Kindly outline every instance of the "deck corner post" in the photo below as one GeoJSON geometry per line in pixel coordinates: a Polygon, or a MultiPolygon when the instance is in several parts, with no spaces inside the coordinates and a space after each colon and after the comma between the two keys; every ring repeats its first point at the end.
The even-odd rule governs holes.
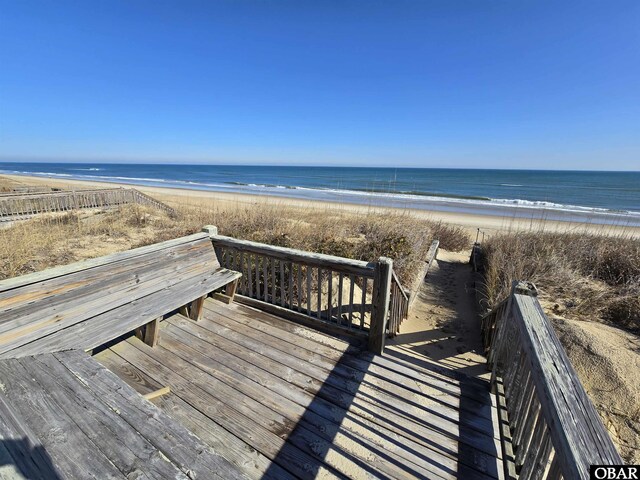
{"type": "Polygon", "coordinates": [[[534,283],[526,281],[514,281],[512,287],[512,294],[516,294],[525,295],[533,297],[537,297],[538,293],[537,288],[534,283]]]}
{"type": "Polygon", "coordinates": [[[388,312],[390,297],[390,291],[393,266],[393,262],[390,258],[384,257],[380,257],[375,266],[373,287],[372,312],[368,343],[369,350],[376,354],[382,354],[384,350],[386,323],[388,312]]]}
{"type": "Polygon", "coordinates": [[[210,235],[208,236],[214,236],[218,235],[218,230],[217,226],[211,225],[207,225],[203,226],[201,231],[210,235]]]}

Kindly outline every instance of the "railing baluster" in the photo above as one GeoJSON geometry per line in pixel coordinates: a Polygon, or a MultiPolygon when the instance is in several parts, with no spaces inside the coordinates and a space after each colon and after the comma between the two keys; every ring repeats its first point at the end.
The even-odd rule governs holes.
{"type": "Polygon", "coordinates": [[[367,287],[367,279],[363,277],[362,294],[361,300],[360,319],[360,328],[364,328],[365,308],[366,301],[367,287]]]}
{"type": "Polygon", "coordinates": [[[319,266],[317,269],[317,318],[321,320],[322,300],[322,270],[319,266]]]}
{"type": "Polygon", "coordinates": [[[284,262],[282,260],[278,263],[280,263],[280,276],[279,280],[280,290],[280,305],[284,307],[285,305],[285,299],[286,295],[285,288],[286,283],[285,280],[284,266],[284,262]]]}
{"type": "Polygon", "coordinates": [[[271,261],[271,265],[272,289],[272,295],[271,302],[276,305],[276,259],[272,257],[271,261]]]}
{"type": "Polygon", "coordinates": [[[306,294],[307,302],[307,316],[311,316],[311,267],[308,265],[306,265],[307,283],[307,290],[306,294]]]}
{"type": "Polygon", "coordinates": [[[349,315],[348,319],[349,319],[348,327],[351,328],[353,327],[353,309],[354,295],[355,279],[353,274],[349,274],[350,283],[349,306],[349,315]]]}
{"type": "Polygon", "coordinates": [[[256,294],[256,298],[260,299],[261,295],[260,273],[260,265],[262,257],[263,256],[255,254],[255,276],[256,294]]]}
{"type": "Polygon", "coordinates": [[[253,268],[252,261],[253,255],[248,253],[247,258],[247,271],[248,291],[248,295],[253,298],[253,268]]]}
{"type": "Polygon", "coordinates": [[[343,308],[342,299],[343,291],[342,293],[343,287],[343,281],[344,275],[341,271],[339,274],[338,291],[338,299],[337,312],[338,324],[341,325],[342,323],[342,310],[343,308]]]}
{"type": "Polygon", "coordinates": [[[527,454],[527,459],[523,465],[519,478],[522,480],[540,480],[546,470],[551,450],[551,444],[549,431],[545,422],[541,421],[534,434],[534,441],[530,450],[527,454]]]}
{"type": "Polygon", "coordinates": [[[293,301],[294,295],[293,272],[293,263],[289,261],[288,266],[289,270],[288,271],[289,286],[288,287],[288,308],[293,309],[294,299],[293,301]]]}
{"type": "Polygon", "coordinates": [[[264,256],[263,259],[263,280],[264,282],[263,287],[264,301],[268,303],[268,280],[269,274],[268,276],[269,257],[264,256]]]}
{"type": "Polygon", "coordinates": [[[332,321],[333,317],[333,272],[331,269],[327,269],[327,275],[328,279],[327,280],[328,289],[327,296],[327,305],[328,303],[327,312],[328,312],[327,317],[327,321],[332,321]]]}
{"type": "Polygon", "coordinates": [[[297,268],[296,267],[297,275],[297,308],[298,312],[302,312],[302,265],[299,263],[296,264],[297,268]]]}

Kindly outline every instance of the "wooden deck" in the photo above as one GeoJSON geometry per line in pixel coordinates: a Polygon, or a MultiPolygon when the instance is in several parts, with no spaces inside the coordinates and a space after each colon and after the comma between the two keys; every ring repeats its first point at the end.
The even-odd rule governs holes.
{"type": "Polygon", "coordinates": [[[142,394],[167,386],[172,392],[152,401],[251,478],[411,478],[480,479],[503,478],[503,473],[495,401],[486,382],[454,374],[443,367],[412,364],[410,360],[395,356],[373,356],[357,341],[324,334],[245,306],[209,299],[205,302],[203,318],[198,323],[177,314],[161,322],[160,343],[152,348],[133,336],[98,353],[93,357],[142,394]]]}
{"type": "Polygon", "coordinates": [[[151,479],[236,478],[241,476],[237,469],[178,422],[152,405],[83,351],[68,351],[0,361],[0,478],[11,480],[104,479],[151,479]]]}

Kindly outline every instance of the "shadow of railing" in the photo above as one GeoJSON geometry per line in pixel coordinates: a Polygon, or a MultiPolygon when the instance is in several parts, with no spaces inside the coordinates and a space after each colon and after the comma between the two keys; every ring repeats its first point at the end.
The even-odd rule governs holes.
{"type": "Polygon", "coordinates": [[[343,354],[287,437],[287,441],[272,460],[272,466],[262,478],[270,478],[302,449],[308,449],[311,430],[317,433],[318,416],[327,413],[327,400],[341,407],[333,408],[329,427],[322,431],[323,442],[313,443],[313,461],[306,464],[306,473],[311,479],[327,471],[334,474],[360,477],[368,475],[375,477],[396,478],[454,477],[461,479],[488,476],[499,478],[498,444],[492,429],[490,392],[483,383],[451,381],[459,389],[457,415],[453,414],[455,408],[438,398],[447,390],[438,390],[437,384],[429,385],[429,376],[424,374],[404,375],[408,367],[389,355],[382,363],[373,354],[363,353],[356,358],[376,367],[348,378],[344,375],[353,369],[353,356],[343,354]],[[417,376],[437,392],[427,395],[414,384],[417,376]],[[486,416],[482,421],[478,421],[478,410],[486,416]],[[350,444],[350,448],[344,448],[345,438],[350,444]],[[340,455],[342,462],[334,461],[340,455]]]}
{"type": "Polygon", "coordinates": [[[0,478],[24,478],[28,480],[62,480],[62,478],[57,472],[52,462],[50,457],[43,446],[39,445],[34,445],[27,437],[19,439],[4,439],[0,441],[0,478]],[[18,473],[21,477],[17,476],[18,473]]]}

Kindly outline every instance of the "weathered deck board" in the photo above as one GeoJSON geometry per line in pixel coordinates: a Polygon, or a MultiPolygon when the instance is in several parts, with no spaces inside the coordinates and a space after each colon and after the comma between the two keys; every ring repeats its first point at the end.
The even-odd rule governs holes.
{"type": "Polygon", "coordinates": [[[442,372],[416,372],[390,358],[381,358],[362,351],[361,345],[326,335],[244,306],[206,300],[202,320],[196,323],[178,314],[162,322],[159,344],[153,349],[134,337],[98,354],[97,359],[142,393],[168,385],[172,393],[157,400],[157,405],[166,409],[252,478],[293,476],[299,478],[336,477],[436,478],[449,479],[459,478],[480,479],[503,478],[498,437],[492,420],[495,409],[486,384],[451,377],[442,372]]]}
{"type": "Polygon", "coordinates": [[[69,351],[0,361],[0,376],[2,383],[0,394],[0,434],[5,464],[9,462],[14,468],[15,477],[51,479],[110,478],[171,479],[206,478],[242,478],[243,474],[183,426],[144,399],[112,373],[83,352],[69,351]]]}
{"type": "MultiPolygon", "coordinates": [[[[264,478],[283,479],[285,480],[295,478],[284,469],[279,469],[272,465],[269,459],[223,428],[220,428],[205,415],[173,393],[152,400],[152,402],[173,417],[208,444],[219,453],[245,472],[251,478],[257,480],[264,478]],[[267,470],[271,471],[272,475],[264,477],[267,470]]],[[[145,394],[163,386],[125,360],[106,349],[94,357],[106,367],[132,386],[138,393],[145,394]]]]}

